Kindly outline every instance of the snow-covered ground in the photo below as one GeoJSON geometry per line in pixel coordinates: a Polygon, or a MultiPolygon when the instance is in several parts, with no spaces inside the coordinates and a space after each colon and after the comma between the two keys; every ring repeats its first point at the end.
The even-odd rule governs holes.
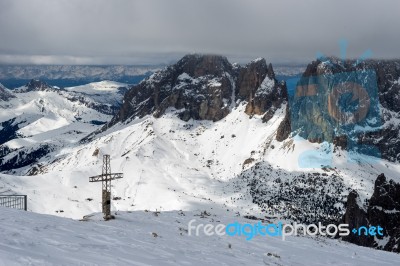
{"type": "Polygon", "coordinates": [[[195,218],[195,224],[228,224],[233,222],[254,223],[254,221],[235,216],[228,212],[210,212],[210,216],[200,216],[200,212],[186,212],[174,211],[157,213],[144,211],[128,212],[116,212],[116,220],[102,221],[101,215],[95,214],[83,222],[70,219],[15,210],[0,207],[1,216],[0,221],[0,266],[23,265],[181,265],[301,265],[307,266],[316,265],[358,265],[362,266],[373,265],[398,265],[400,258],[398,254],[361,247],[345,242],[317,237],[287,237],[285,241],[278,237],[258,236],[248,241],[242,236],[206,236],[203,232],[197,236],[188,234],[188,222],[195,218]]]}
{"type": "MultiPolygon", "coordinates": [[[[309,150],[320,151],[320,145],[293,139],[280,143],[275,140],[276,129],[284,115],[284,107],[267,123],[262,123],[258,117],[249,118],[243,111],[245,105],[240,105],[220,122],[200,121],[183,122],[177,118],[174,110],[170,110],[162,117],[158,119],[150,116],[135,120],[126,125],[119,124],[105,132],[87,144],[67,146],[57,152],[49,163],[41,168],[46,173],[35,176],[20,176],[0,175],[0,192],[27,194],[29,200],[28,209],[35,212],[51,214],[78,219],[86,214],[101,211],[101,183],[89,183],[89,176],[101,174],[102,154],[111,154],[111,171],[124,173],[124,178],[113,182],[112,195],[122,199],[112,200],[112,209],[124,211],[143,210],[190,210],[197,209],[201,206],[218,206],[245,214],[260,214],[260,209],[252,200],[244,182],[238,190],[231,181],[237,181],[243,171],[252,167],[258,162],[264,162],[271,166],[270,174],[271,178],[284,170],[287,174],[279,177],[284,180],[289,180],[295,173],[325,173],[326,170],[319,168],[301,168],[298,163],[299,154],[309,150]]],[[[358,189],[362,199],[371,197],[375,179],[382,172],[399,183],[400,165],[379,160],[367,165],[347,162],[345,152],[334,153],[332,171],[342,177],[345,188],[358,189]]],[[[349,193],[347,189],[343,193],[344,198],[349,193]]]]}
{"type": "MultiPolygon", "coordinates": [[[[126,84],[109,81],[103,81],[101,82],[91,83],[84,86],[72,87],[65,90],[60,90],[57,88],[50,88],[46,90],[35,90],[22,92],[28,88],[22,87],[16,90],[21,92],[8,91],[15,97],[5,101],[0,101],[0,123],[6,124],[9,128],[4,129],[0,126],[3,135],[13,135],[13,131],[16,131],[13,137],[1,145],[12,150],[4,159],[3,163],[14,160],[18,157],[17,153],[21,153],[22,149],[28,153],[36,150],[44,145],[48,145],[56,154],[60,148],[73,146],[81,139],[100,127],[100,124],[109,121],[113,115],[109,113],[109,109],[118,107],[122,103],[123,95],[122,89],[126,84]]],[[[16,170],[19,167],[14,167],[14,174],[26,174],[31,166],[16,170]]]]}
{"type": "Polygon", "coordinates": [[[95,82],[84,85],[74,87],[70,87],[66,88],[66,92],[73,92],[84,95],[89,98],[93,101],[98,103],[118,105],[122,103],[123,97],[125,93],[126,87],[127,89],[127,84],[123,83],[105,80],[106,81],[95,82]],[[121,88],[125,89],[121,91],[121,88]]]}
{"type": "Polygon", "coordinates": [[[48,173],[33,177],[0,175],[0,193],[2,188],[29,195],[29,209],[36,212],[79,218],[86,214],[100,210],[101,184],[88,182],[88,177],[101,173],[102,154],[111,154],[111,166],[113,172],[124,172],[124,178],[113,182],[113,195],[122,198],[112,202],[114,208],[120,210],[137,210],[150,209],[175,210],[179,209],[190,210],[197,205],[228,205],[232,208],[256,208],[250,199],[245,200],[242,206],[238,203],[233,204],[230,199],[232,197],[230,188],[225,189],[229,180],[241,172],[243,161],[250,156],[252,150],[257,150],[260,143],[273,132],[274,124],[279,123],[282,112],[268,124],[263,124],[260,119],[250,119],[243,112],[243,105],[219,124],[208,121],[192,121],[188,123],[177,119],[173,110],[160,119],[149,116],[134,121],[128,125],[118,125],[88,144],[63,148],[53,159],[57,161],[43,168],[48,173]],[[236,126],[242,120],[243,126],[236,126]],[[100,150],[98,155],[94,155],[96,150],[100,150]]]}
{"type": "MultiPolygon", "coordinates": [[[[395,265],[400,259],[399,255],[364,248],[324,238],[293,237],[284,242],[274,238],[257,238],[249,242],[239,237],[190,237],[184,234],[188,221],[203,210],[215,214],[214,221],[233,222],[237,220],[236,214],[263,217],[270,214],[264,212],[254,203],[245,183],[238,184],[242,179],[241,173],[263,163],[270,167],[268,174],[271,179],[283,172],[282,181],[289,180],[297,173],[326,173],[326,169],[316,168],[302,168],[298,161],[302,152],[313,151],[324,154],[324,145],[313,144],[298,138],[291,138],[281,143],[275,140],[276,130],[285,115],[285,105],[266,124],[257,116],[250,117],[244,113],[245,104],[238,104],[227,117],[217,122],[192,120],[185,122],[177,118],[177,110],[169,109],[160,119],[149,116],[131,121],[127,124],[118,124],[97,136],[93,141],[83,144],[78,143],[77,139],[53,153],[50,159],[42,161],[42,173],[35,176],[17,176],[0,174],[0,194],[28,194],[28,211],[77,219],[89,214],[101,212],[101,183],[89,183],[88,177],[101,173],[102,155],[110,153],[112,172],[123,172],[125,178],[113,181],[112,196],[112,210],[119,212],[115,221],[103,222],[97,213],[87,222],[11,210],[1,209],[0,224],[4,241],[0,243],[0,265],[21,264],[108,264],[161,265],[175,264],[216,265],[262,265],[395,265]],[[183,210],[186,215],[180,215],[176,210],[183,210]],[[156,210],[162,213],[158,216],[153,215],[156,210]]],[[[332,166],[330,170],[341,177],[346,188],[343,192],[344,198],[348,193],[348,189],[357,189],[363,200],[370,197],[376,177],[381,173],[399,182],[400,165],[377,159],[367,165],[346,161],[347,154],[341,150],[332,155],[332,166]]],[[[53,122],[42,121],[43,127],[35,127],[36,132],[32,137],[17,139],[23,141],[38,140],[43,133],[49,135],[44,139],[63,138],[59,131],[64,125],[53,122]],[[46,126],[54,129],[46,132],[46,126]]]]}

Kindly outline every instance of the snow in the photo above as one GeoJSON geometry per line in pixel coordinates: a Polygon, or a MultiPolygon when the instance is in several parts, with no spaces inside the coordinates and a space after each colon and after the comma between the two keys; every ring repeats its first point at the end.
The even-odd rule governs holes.
{"type": "MultiPolygon", "coordinates": [[[[113,201],[114,207],[121,210],[137,210],[162,208],[166,210],[184,209],[189,210],[199,205],[209,204],[228,205],[232,208],[236,205],[231,202],[229,193],[223,191],[226,182],[241,173],[243,161],[249,157],[252,150],[258,150],[261,143],[272,134],[283,117],[283,110],[268,123],[262,123],[260,119],[251,119],[243,112],[244,104],[226,118],[216,123],[209,121],[188,121],[193,126],[188,130],[188,124],[176,118],[174,111],[170,110],[160,119],[149,116],[141,120],[135,120],[127,125],[118,125],[89,144],[77,146],[66,146],[56,153],[57,162],[46,166],[47,174],[32,177],[0,175],[0,186],[11,187],[17,193],[29,194],[30,210],[37,212],[77,218],[92,212],[99,211],[100,192],[100,184],[88,183],[88,177],[100,173],[103,154],[112,154],[112,171],[125,173],[125,178],[114,182],[114,193],[124,199],[120,201],[113,201]],[[49,195],[56,200],[50,202],[43,200],[49,195]],[[96,149],[100,150],[99,156],[92,156],[96,149]],[[64,210],[63,214],[55,212],[60,209],[64,210]],[[94,198],[89,203],[86,198],[94,198]],[[208,166],[208,160],[213,162],[208,166]]],[[[243,203],[243,207],[257,208],[248,200],[243,203]]]]}
{"type": "MultiPolygon", "coordinates": [[[[302,168],[297,161],[301,154],[307,151],[319,151],[321,147],[300,138],[289,139],[281,143],[275,140],[276,129],[284,117],[285,106],[276,111],[275,116],[264,124],[258,116],[251,118],[244,113],[245,104],[237,107],[225,118],[218,122],[204,121],[182,121],[176,117],[176,110],[170,109],[159,119],[149,116],[134,120],[128,124],[118,124],[102,134],[90,143],[79,145],[65,145],[60,149],[47,162],[42,160],[43,169],[47,173],[33,177],[0,175],[0,194],[3,188],[19,194],[28,194],[30,211],[80,219],[85,214],[100,211],[100,184],[88,182],[88,177],[101,173],[102,154],[111,154],[111,171],[124,173],[125,178],[113,182],[113,194],[123,199],[112,202],[114,209],[128,211],[148,209],[177,210],[181,209],[190,211],[201,206],[217,206],[246,214],[261,215],[261,211],[246,190],[237,191],[233,186],[234,182],[241,173],[258,162],[264,162],[272,167],[271,177],[277,177],[274,171],[279,172],[282,168],[288,173],[326,173],[321,168],[302,168]],[[244,165],[244,161],[249,158],[254,159],[250,164],[244,165]],[[101,152],[96,156],[92,155],[97,148],[101,152]],[[55,200],[47,201],[48,196],[55,200]],[[86,201],[90,197],[94,201],[86,201]]],[[[400,165],[381,160],[371,160],[371,164],[363,165],[349,162],[345,151],[333,154],[332,166],[337,174],[341,176],[346,187],[356,189],[363,200],[371,196],[376,178],[381,172],[399,183],[400,165]]],[[[43,134],[49,134],[44,138],[64,138],[57,129],[43,134]]],[[[40,134],[31,140],[40,144],[40,134]]],[[[281,177],[288,180],[294,176],[289,174],[281,177]]],[[[15,146],[28,144],[16,142],[15,146]]]]}
{"type": "Polygon", "coordinates": [[[128,85],[123,83],[111,81],[100,81],[102,82],[98,82],[90,83],[85,85],[73,87],[65,88],[69,91],[82,92],[86,94],[96,94],[104,92],[104,93],[117,92],[119,87],[125,87],[128,85]]]}
{"type": "Polygon", "coordinates": [[[267,76],[266,76],[260,86],[257,90],[256,95],[266,95],[270,94],[273,90],[275,85],[275,81],[267,76]]]}
{"type": "MultiPolygon", "coordinates": [[[[102,81],[104,82],[91,83],[83,86],[68,88],[65,91],[56,89],[44,91],[36,91],[13,93],[17,98],[12,98],[5,102],[0,101],[0,122],[2,122],[14,119],[13,126],[18,125],[17,136],[13,139],[8,141],[2,145],[12,149],[23,149],[27,151],[37,150],[41,145],[46,144],[60,148],[76,145],[78,141],[100,127],[102,125],[96,125],[91,122],[96,121],[109,121],[113,116],[99,112],[91,106],[96,105],[110,106],[110,102],[114,102],[115,105],[122,102],[123,94],[118,92],[118,88],[123,84],[115,82],[102,81]],[[83,101],[76,101],[77,97],[83,101]]],[[[25,174],[30,168],[27,167],[15,170],[14,174],[25,174]]],[[[15,158],[19,150],[18,150],[7,155],[7,159],[15,158]]],[[[58,149],[51,155],[57,157],[58,149]]]]}
{"type": "Polygon", "coordinates": [[[384,209],[380,206],[373,206],[373,209],[378,209],[379,211],[383,211],[383,212],[392,214],[399,213],[400,211],[400,210],[395,210],[397,209],[391,210],[384,209]]]}
{"type": "Polygon", "coordinates": [[[183,73],[177,77],[179,78],[177,79],[182,80],[190,80],[193,78],[191,76],[186,73],[183,73]]]}
{"type": "Polygon", "coordinates": [[[203,80],[204,78],[205,77],[193,78],[188,74],[186,73],[182,73],[182,74],[178,76],[178,80],[181,82],[176,86],[174,88],[175,90],[179,90],[182,87],[192,84],[197,84],[203,80]]]}
{"type": "Polygon", "coordinates": [[[35,135],[60,128],[68,125],[69,123],[67,119],[54,114],[52,114],[48,116],[50,117],[43,117],[39,119],[25,127],[20,130],[19,129],[19,133],[26,136],[35,135]]]}
{"type": "Polygon", "coordinates": [[[211,80],[210,80],[208,84],[209,87],[220,87],[222,85],[220,81],[220,78],[215,78],[211,80]]]}
{"type": "Polygon", "coordinates": [[[257,58],[253,60],[252,59],[252,63],[260,62],[261,61],[265,59],[261,57],[260,57],[258,58],[257,58]]]}
{"type": "MultiPolygon", "coordinates": [[[[124,173],[124,178],[112,182],[112,195],[122,199],[112,201],[112,210],[118,212],[117,219],[106,223],[96,213],[88,223],[51,216],[1,209],[0,227],[4,241],[0,245],[0,265],[25,264],[103,264],[110,263],[144,265],[185,263],[194,265],[217,264],[235,265],[240,264],[269,265],[394,265],[400,259],[398,255],[355,246],[350,244],[324,238],[293,237],[284,242],[273,238],[258,238],[249,242],[239,238],[209,237],[190,238],[186,235],[180,235],[187,222],[202,210],[215,214],[214,220],[230,222],[240,219],[234,214],[266,216],[253,201],[246,187],[234,187],[243,172],[258,163],[269,165],[271,178],[277,178],[279,171],[284,170],[287,175],[281,177],[283,181],[291,179],[297,173],[326,173],[319,167],[303,168],[299,163],[300,154],[310,151],[324,154],[329,145],[312,143],[296,136],[281,143],[275,140],[276,131],[285,114],[284,104],[267,123],[262,123],[261,116],[250,117],[244,113],[245,104],[233,105],[231,113],[219,122],[189,120],[185,122],[177,118],[177,110],[171,108],[159,119],[150,115],[124,124],[120,123],[100,134],[91,142],[84,144],[78,142],[82,135],[99,128],[86,122],[93,120],[106,120],[110,117],[78,103],[69,101],[55,92],[29,92],[20,94],[19,99],[11,99],[7,106],[3,106],[0,118],[3,122],[17,114],[19,121],[27,121],[19,132],[23,137],[9,141],[7,145],[14,148],[35,146],[50,140],[57,142],[60,148],[40,162],[44,173],[34,176],[6,175],[0,173],[0,194],[28,194],[28,211],[76,219],[101,210],[101,183],[88,183],[88,177],[101,173],[102,154],[111,154],[111,171],[124,173]],[[142,210],[161,211],[159,216],[142,210]],[[180,215],[176,210],[184,210],[185,216],[180,215]],[[156,232],[160,237],[153,238],[151,232],[156,232]],[[228,243],[232,243],[232,249],[227,248],[228,243]],[[82,133],[69,134],[75,130],[82,133]],[[76,115],[82,119],[77,122],[76,115]],[[266,255],[275,254],[280,257],[266,255]]],[[[333,154],[331,171],[342,177],[346,189],[356,189],[361,197],[360,202],[371,196],[376,177],[381,173],[399,183],[400,165],[382,160],[372,160],[366,165],[349,162],[347,152],[339,150],[333,154]]],[[[114,92],[118,84],[103,83],[86,87],[94,93],[109,91],[114,92]]],[[[265,88],[271,88],[270,80],[265,80],[265,88]]],[[[182,74],[180,79],[192,79],[182,74]]],[[[74,87],[73,91],[85,89],[74,87]]]]}
{"type": "Polygon", "coordinates": [[[158,213],[141,211],[115,213],[116,219],[104,222],[99,214],[89,215],[85,222],[4,208],[1,208],[0,229],[2,236],[0,247],[0,265],[190,265],[353,265],[397,265],[400,255],[357,246],[345,242],[317,237],[288,237],[283,241],[277,237],[257,236],[248,242],[241,236],[225,236],[188,235],[188,222],[192,219],[196,219],[196,223],[225,224],[237,221],[243,223],[254,223],[254,221],[235,216],[229,212],[221,213],[210,211],[211,215],[200,219],[200,211],[186,212],[175,211],[158,213]]]}
{"type": "MultiPolygon", "coordinates": [[[[56,116],[69,121],[74,120],[77,115],[85,121],[107,119],[111,117],[103,114],[102,114],[78,102],[73,102],[64,97],[64,94],[60,94],[55,91],[32,91],[30,92],[14,94],[18,97],[11,99],[8,102],[0,104],[0,108],[2,109],[0,116],[0,121],[5,121],[13,117],[28,114],[30,115],[35,114],[43,116],[47,116],[48,115],[54,118],[56,116]]],[[[106,95],[102,96],[106,98],[106,95]]]]}

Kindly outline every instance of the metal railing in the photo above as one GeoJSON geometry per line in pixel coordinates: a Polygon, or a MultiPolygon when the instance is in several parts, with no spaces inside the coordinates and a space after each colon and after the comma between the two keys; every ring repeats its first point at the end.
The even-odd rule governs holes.
{"type": "Polygon", "coordinates": [[[18,209],[27,211],[27,195],[0,195],[0,206],[18,209]]]}

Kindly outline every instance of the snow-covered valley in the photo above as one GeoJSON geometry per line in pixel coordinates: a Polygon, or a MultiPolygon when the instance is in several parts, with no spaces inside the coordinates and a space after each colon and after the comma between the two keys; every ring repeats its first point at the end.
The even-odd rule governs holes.
{"type": "MultiPolygon", "coordinates": [[[[358,154],[328,142],[311,142],[294,134],[283,137],[282,128],[288,116],[288,103],[285,97],[285,84],[276,80],[271,64],[267,65],[264,59],[256,59],[244,67],[233,66],[224,57],[189,55],[176,64],[152,75],[137,86],[125,88],[125,84],[107,81],[64,89],[52,88],[37,81],[15,91],[2,90],[1,115],[3,137],[1,147],[0,195],[20,194],[28,196],[28,213],[1,209],[0,227],[4,228],[5,242],[0,249],[5,264],[105,264],[162,265],[175,264],[201,265],[205,262],[214,265],[245,265],[249,263],[256,265],[375,265],[377,260],[384,265],[394,265],[399,255],[360,247],[325,237],[291,237],[286,242],[278,238],[246,240],[239,237],[189,237],[187,223],[202,212],[211,213],[205,218],[214,223],[222,220],[225,224],[237,221],[256,223],[251,219],[257,219],[272,223],[338,223],[345,216],[348,198],[351,192],[357,193],[357,206],[366,211],[369,199],[376,194],[377,177],[383,174],[383,181],[400,183],[400,165],[396,162],[358,154]],[[89,183],[89,177],[102,174],[103,155],[110,155],[112,173],[123,173],[123,178],[112,181],[111,210],[117,219],[105,222],[101,218],[101,183],[89,183]],[[71,258],[65,254],[74,252],[78,255],[71,258]],[[36,232],[41,240],[34,241],[36,232]],[[259,76],[261,70],[265,74],[261,80],[259,76]],[[30,251],[24,255],[21,249],[30,251]]],[[[390,237],[374,239],[374,248],[396,250],[398,240],[395,233],[390,237]]],[[[387,210],[377,205],[384,212],[396,215],[397,210],[389,206],[387,210]]]]}
{"type": "MultiPolygon", "coordinates": [[[[50,214],[78,219],[89,213],[99,211],[101,206],[100,184],[89,183],[88,177],[101,173],[102,154],[111,154],[111,171],[124,173],[124,178],[113,182],[113,196],[122,198],[111,202],[114,210],[190,210],[218,205],[245,214],[260,214],[261,210],[252,201],[246,180],[238,177],[259,162],[269,166],[264,169],[266,177],[270,178],[264,182],[271,182],[278,178],[284,181],[302,173],[326,173],[325,168],[301,168],[298,163],[299,154],[306,151],[314,150],[318,152],[322,148],[317,144],[312,144],[300,139],[280,143],[274,140],[275,128],[282,118],[284,112],[280,111],[267,123],[262,123],[258,117],[249,118],[243,111],[244,105],[238,107],[224,119],[218,122],[196,121],[185,122],[175,117],[175,111],[171,110],[161,118],[147,117],[133,121],[126,125],[118,125],[105,132],[95,140],[86,144],[68,147],[61,150],[48,162],[43,162],[42,174],[34,176],[21,176],[1,175],[0,187],[16,194],[28,194],[29,204],[28,209],[35,212],[50,214]]],[[[364,199],[371,196],[377,174],[384,173],[398,182],[399,164],[376,160],[369,165],[347,162],[345,151],[333,154],[333,172],[341,177],[344,189],[340,194],[347,196],[348,188],[357,189],[364,199]]],[[[270,192],[279,193],[278,189],[270,192]]]]}
{"type": "Polygon", "coordinates": [[[32,80],[28,85],[9,92],[5,88],[1,92],[11,96],[7,101],[0,101],[1,158],[1,171],[19,175],[32,174],[40,171],[40,164],[33,164],[43,157],[52,158],[52,154],[57,152],[61,149],[75,144],[81,139],[95,130],[110,119],[122,102],[126,84],[106,81],[65,89],[53,88],[42,82],[32,80]]]}

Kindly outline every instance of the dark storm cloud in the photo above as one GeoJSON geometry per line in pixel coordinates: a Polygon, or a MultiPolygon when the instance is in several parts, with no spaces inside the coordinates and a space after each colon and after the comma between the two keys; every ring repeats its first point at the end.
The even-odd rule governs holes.
{"type": "Polygon", "coordinates": [[[339,55],[338,41],[345,38],[348,42],[348,57],[358,57],[367,49],[372,50],[374,58],[400,58],[400,35],[398,31],[400,24],[400,1],[395,0],[379,1],[319,0],[287,1],[239,0],[117,0],[113,1],[99,0],[35,0],[29,1],[1,0],[0,5],[0,63],[79,64],[126,64],[167,62],[189,52],[225,54],[232,59],[241,61],[261,56],[272,62],[295,61],[306,61],[312,59],[318,51],[328,55],[339,55]]]}

